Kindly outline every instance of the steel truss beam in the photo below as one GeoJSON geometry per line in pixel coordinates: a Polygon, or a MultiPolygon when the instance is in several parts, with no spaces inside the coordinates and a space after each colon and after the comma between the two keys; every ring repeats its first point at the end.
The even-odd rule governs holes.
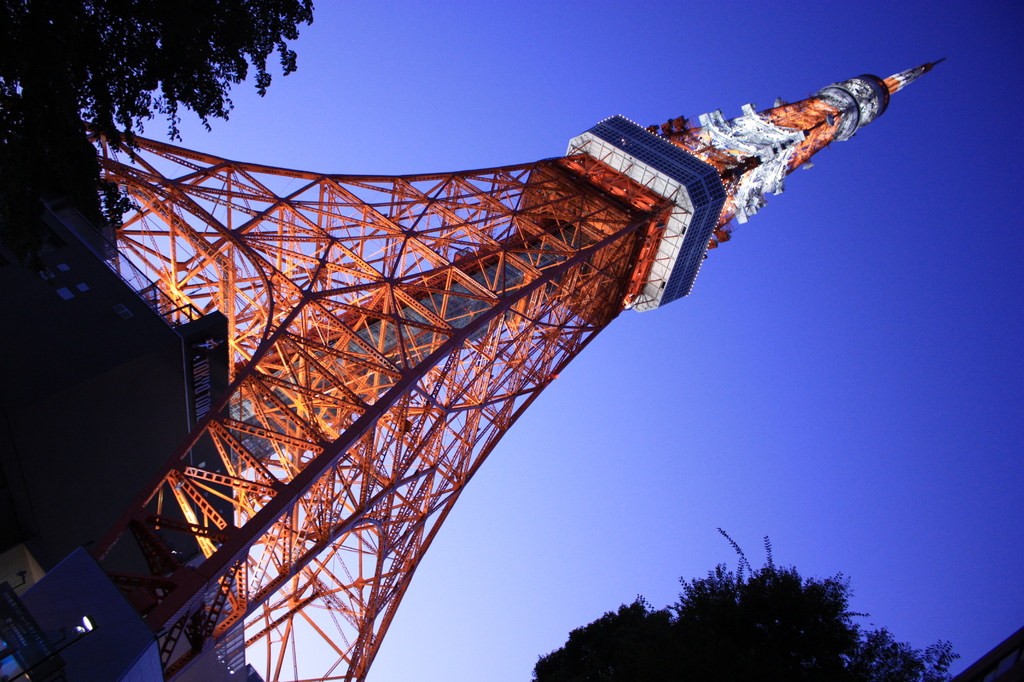
{"type": "Polygon", "coordinates": [[[139,138],[135,150],[103,148],[103,172],[126,190],[139,206],[119,234],[119,254],[146,272],[175,303],[228,317],[231,385],[95,552],[160,636],[166,676],[171,678],[242,625],[249,659],[269,680],[363,679],[417,564],[465,485],[508,428],[572,358],[620,311],[628,294],[642,285],[668,209],[665,200],[592,159],[555,160],[479,171],[400,177],[331,176],[238,163],[139,138]],[[116,559],[136,551],[149,576],[116,559]],[[196,465],[199,450],[212,455],[196,465]]]}

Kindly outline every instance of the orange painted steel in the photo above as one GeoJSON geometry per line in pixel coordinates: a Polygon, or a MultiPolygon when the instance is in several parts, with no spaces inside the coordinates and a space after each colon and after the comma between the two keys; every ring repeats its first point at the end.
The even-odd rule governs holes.
{"type": "MultiPolygon", "coordinates": [[[[709,244],[709,248],[716,248],[720,242],[728,241],[731,230],[725,226],[734,218],[736,190],[743,175],[757,165],[756,157],[749,157],[717,148],[711,145],[701,127],[686,127],[686,118],[678,118],[660,126],[661,134],[667,139],[691,154],[715,167],[721,174],[727,197],[726,202],[719,219],[719,229],[709,244]]],[[[787,165],[787,173],[791,173],[832,142],[843,118],[843,112],[816,96],[796,102],[783,104],[760,112],[764,119],[781,128],[803,132],[806,138],[797,145],[795,151],[787,165]]],[[[650,126],[648,130],[658,129],[658,126],[650,126]]]]}
{"type": "MultiPolygon", "coordinates": [[[[398,177],[329,175],[235,162],[139,138],[132,150],[97,141],[103,173],[133,198],[138,208],[119,232],[118,253],[157,284],[183,323],[187,310],[226,316],[231,383],[95,551],[107,571],[158,634],[165,678],[172,679],[212,646],[234,654],[242,642],[268,682],[288,679],[363,680],[418,562],[467,482],[507,429],[572,358],[642,290],[655,261],[669,214],[681,209],[593,157],[582,155],[485,170],[398,177]]],[[[763,191],[781,192],[781,184],[756,179],[758,166],[784,176],[862,123],[858,113],[830,95],[744,114],[787,138],[788,151],[733,149],[730,133],[692,126],[683,116],[649,129],[718,169],[727,197],[708,248],[730,239],[729,220],[756,212],[763,191]],[[740,190],[756,189],[738,206],[740,190]]],[[[929,63],[878,82],[894,93],[935,66],[929,63]]]]}
{"type": "Polygon", "coordinates": [[[112,149],[100,140],[103,173],[126,190],[139,207],[119,233],[119,253],[147,273],[175,303],[227,316],[231,384],[94,553],[159,635],[166,678],[182,672],[197,655],[243,630],[248,658],[269,680],[302,679],[363,680],[417,564],[466,483],[508,428],[573,357],[615,316],[646,276],[670,207],[665,200],[590,157],[575,157],[478,171],[399,177],[333,176],[234,162],[139,138],[135,149],[112,149]]]}

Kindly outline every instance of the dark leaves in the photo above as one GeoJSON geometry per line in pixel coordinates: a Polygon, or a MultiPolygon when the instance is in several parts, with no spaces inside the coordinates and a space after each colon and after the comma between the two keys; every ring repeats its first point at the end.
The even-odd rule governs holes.
{"type": "Polygon", "coordinates": [[[212,118],[226,119],[231,109],[230,87],[246,79],[250,66],[255,68],[257,92],[264,94],[272,79],[266,68],[269,54],[278,51],[283,74],[296,70],[296,56],[286,41],[297,39],[299,23],[312,23],[312,0],[14,0],[4,0],[0,14],[0,144],[0,237],[24,259],[40,239],[37,224],[43,197],[70,195],[82,213],[97,224],[107,221],[118,223],[126,202],[100,183],[98,164],[81,120],[116,142],[124,131],[141,130],[143,122],[157,115],[167,118],[171,137],[177,137],[180,110],[192,110],[207,126],[212,118]]]}
{"type": "Polygon", "coordinates": [[[535,682],[626,682],[646,680],[757,680],[761,682],[940,682],[949,679],[948,667],[956,657],[949,642],[940,642],[922,651],[895,640],[886,629],[863,631],[852,619],[858,615],[849,611],[850,584],[840,575],[824,579],[802,578],[794,568],[777,568],[771,558],[761,569],[752,570],[738,546],[732,543],[740,557],[740,569],[735,574],[721,564],[704,579],[683,580],[679,601],[662,610],[653,610],[641,599],[572,632],[565,646],[539,659],[534,671],[535,682]],[[750,570],[745,579],[741,569],[750,570]]]}

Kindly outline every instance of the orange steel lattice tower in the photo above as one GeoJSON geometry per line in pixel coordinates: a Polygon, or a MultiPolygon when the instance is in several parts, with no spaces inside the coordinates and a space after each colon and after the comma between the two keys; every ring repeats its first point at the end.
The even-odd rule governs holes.
{"type": "Polygon", "coordinates": [[[729,219],[746,220],[790,172],[831,141],[845,139],[884,110],[890,94],[931,68],[929,64],[884,80],[866,76],[829,86],[810,99],[726,120],[716,111],[691,128],[680,118],[649,130],[616,116],[573,139],[564,158],[484,170],[397,177],[328,175],[234,162],[141,138],[132,149],[98,141],[104,170],[138,205],[118,235],[119,256],[145,271],[180,310],[219,311],[227,317],[231,384],[94,552],[159,636],[165,677],[171,680],[211,647],[228,656],[246,646],[247,658],[268,679],[363,680],[416,566],[465,485],[505,432],[557,374],[600,330],[626,308],[651,309],[688,293],[708,247],[729,239],[729,219]]]}

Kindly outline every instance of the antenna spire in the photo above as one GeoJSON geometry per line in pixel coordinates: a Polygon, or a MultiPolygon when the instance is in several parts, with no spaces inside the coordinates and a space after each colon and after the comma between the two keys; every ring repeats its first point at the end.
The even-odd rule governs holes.
{"type": "Polygon", "coordinates": [[[727,198],[709,249],[730,238],[729,221],[745,222],[765,204],[765,194],[783,192],[785,176],[809,162],[813,155],[833,142],[848,140],[861,128],[878,118],[887,108],[891,95],[926,73],[943,59],[898,73],[885,79],[867,74],[826,86],[809,98],[789,104],[780,99],[769,109],[758,112],[753,104],[743,105],[741,117],[726,119],[721,110],[701,115],[698,127],[681,117],[660,126],[651,126],[648,130],[667,139],[718,170],[726,190],[727,198]]]}
{"type": "Polygon", "coordinates": [[[930,62],[914,68],[893,75],[883,80],[890,94],[900,91],[909,84],[924,74],[930,71],[938,64],[945,60],[945,57],[935,62],[930,62]]]}

